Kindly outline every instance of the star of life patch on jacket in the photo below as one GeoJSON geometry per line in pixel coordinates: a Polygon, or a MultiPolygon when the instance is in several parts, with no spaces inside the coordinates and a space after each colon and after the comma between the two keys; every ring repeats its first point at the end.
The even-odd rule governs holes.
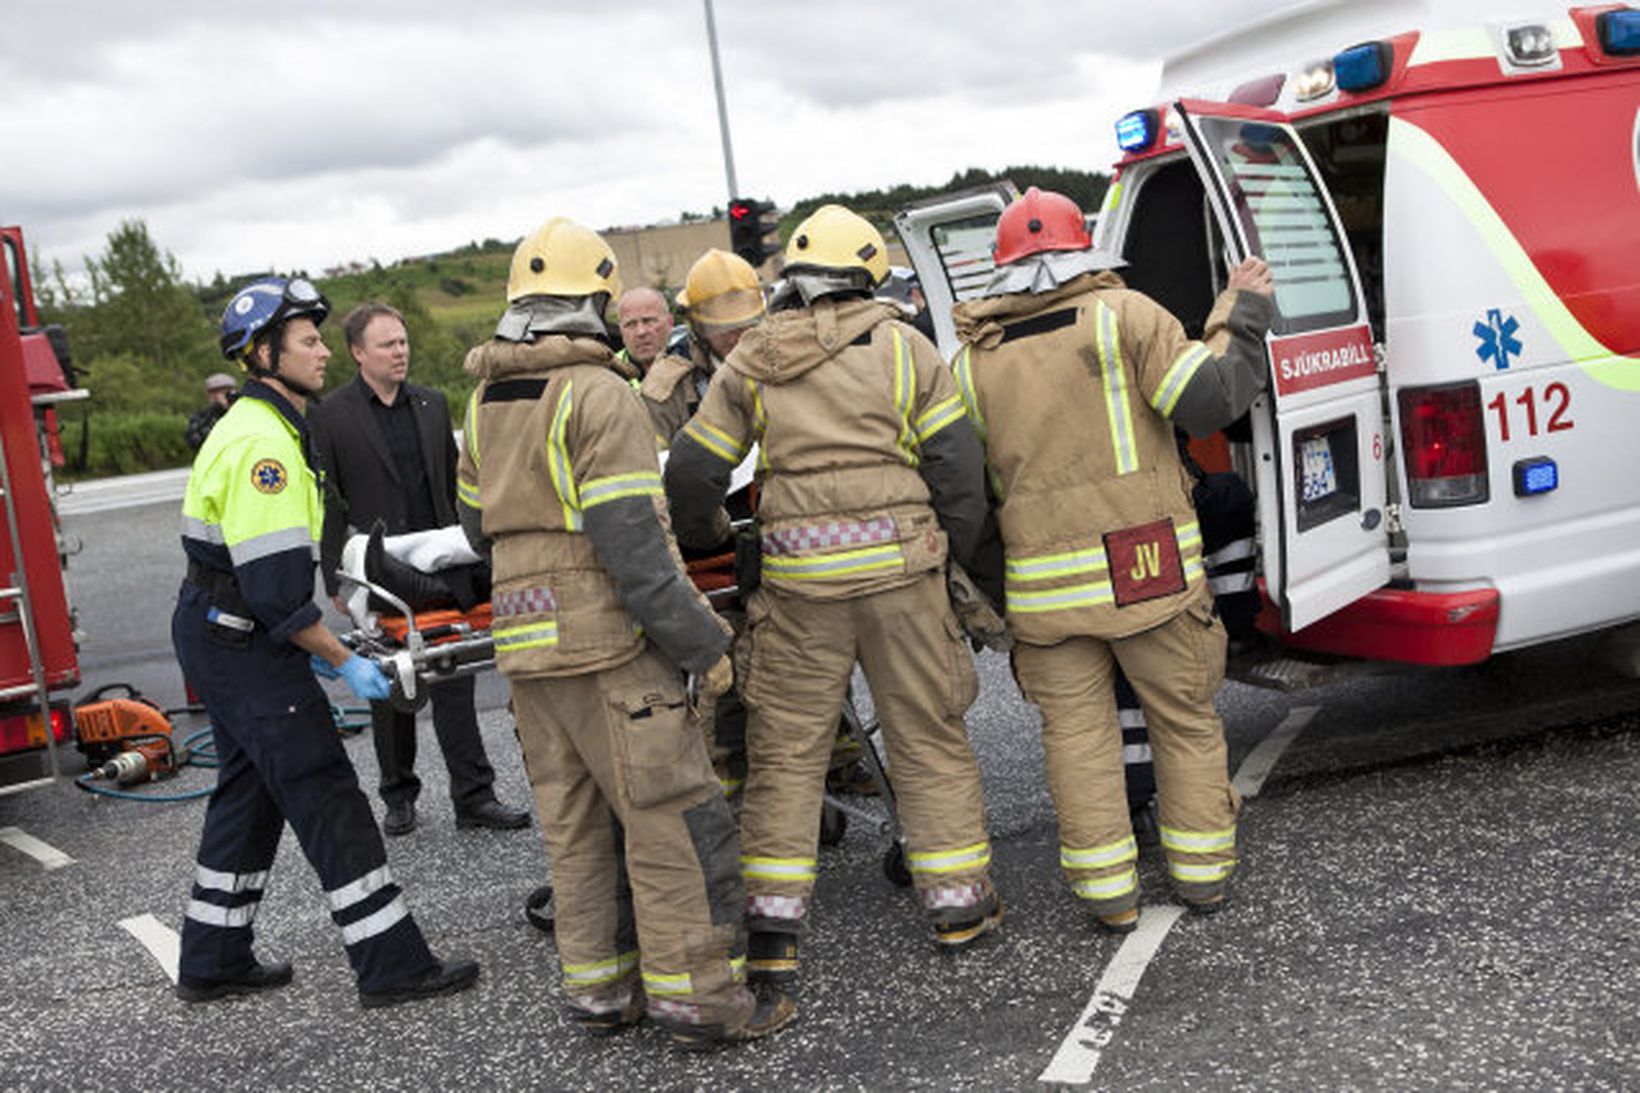
{"type": "Polygon", "coordinates": [[[1186,582],[1176,534],[1170,517],[1150,523],[1107,533],[1103,537],[1115,604],[1119,608],[1177,593],[1185,589],[1186,582]]]}
{"type": "Polygon", "coordinates": [[[272,458],[260,460],[254,464],[251,473],[253,486],[260,492],[268,494],[278,494],[288,485],[289,475],[281,462],[272,458]]]}

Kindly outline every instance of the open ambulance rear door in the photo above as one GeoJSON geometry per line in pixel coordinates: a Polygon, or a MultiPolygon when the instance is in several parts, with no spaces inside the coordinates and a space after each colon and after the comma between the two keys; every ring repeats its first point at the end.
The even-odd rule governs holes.
{"type": "Polygon", "coordinates": [[[998,183],[909,205],[895,215],[895,226],[918,277],[934,325],[937,346],[948,361],[958,348],[951,312],[956,303],[980,295],[994,270],[992,251],[996,222],[1007,205],[1018,196],[1011,183],[998,183]]]}
{"type": "Polygon", "coordinates": [[[1254,254],[1265,259],[1273,271],[1278,316],[1267,339],[1271,370],[1269,386],[1251,411],[1264,573],[1268,595],[1280,607],[1286,630],[1297,631],[1388,582],[1391,574],[1386,513],[1385,414],[1365,300],[1346,238],[1332,201],[1299,137],[1281,114],[1245,106],[1184,100],[1172,105],[1233,262],[1254,254]]]}

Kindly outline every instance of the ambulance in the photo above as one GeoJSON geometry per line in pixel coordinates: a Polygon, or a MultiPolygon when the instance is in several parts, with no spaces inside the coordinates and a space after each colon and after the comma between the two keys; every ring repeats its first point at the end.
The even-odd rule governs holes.
{"type": "MultiPolygon", "coordinates": [[[[1273,267],[1279,317],[1268,338],[1268,391],[1222,439],[1223,458],[1257,493],[1260,583],[1268,602],[1260,625],[1291,652],[1448,666],[1640,619],[1640,8],[1609,4],[1528,11],[1500,3],[1330,0],[1302,5],[1216,38],[1166,61],[1157,98],[1116,122],[1120,158],[1094,231],[1094,246],[1125,262],[1119,273],[1198,333],[1232,264],[1255,253],[1273,267]]],[[[923,283],[944,351],[955,350],[949,306],[982,291],[989,274],[989,233],[1008,194],[998,189],[904,210],[896,223],[923,283]]]]}

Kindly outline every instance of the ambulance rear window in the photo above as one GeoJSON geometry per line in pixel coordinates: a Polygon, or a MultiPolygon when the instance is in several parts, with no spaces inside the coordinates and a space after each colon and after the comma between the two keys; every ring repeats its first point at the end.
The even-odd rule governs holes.
{"type": "Polygon", "coordinates": [[[932,226],[931,239],[949,283],[953,300],[959,302],[981,295],[995,268],[991,248],[999,213],[994,211],[932,226]]]}
{"type": "Polygon", "coordinates": [[[1215,156],[1250,247],[1268,262],[1275,278],[1279,333],[1293,333],[1336,326],[1354,320],[1359,310],[1342,239],[1337,234],[1324,197],[1288,130],[1240,120],[1210,117],[1201,119],[1201,130],[1215,156]]]}

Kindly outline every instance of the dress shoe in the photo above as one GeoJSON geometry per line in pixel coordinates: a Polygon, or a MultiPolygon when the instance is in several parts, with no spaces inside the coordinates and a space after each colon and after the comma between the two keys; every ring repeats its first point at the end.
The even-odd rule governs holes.
{"type": "Polygon", "coordinates": [[[227,979],[199,979],[180,975],[175,988],[175,996],[186,1003],[202,1003],[232,996],[261,992],[288,984],[293,979],[293,967],[288,961],[254,965],[251,969],[227,979]]]}
{"type": "Polygon", "coordinates": [[[361,1005],[365,1008],[377,1008],[455,993],[471,987],[479,978],[480,968],[476,961],[460,959],[456,960],[438,960],[428,969],[398,984],[371,991],[360,990],[361,1005]]]}
{"type": "Polygon", "coordinates": [[[389,836],[398,836],[410,833],[417,825],[417,817],[414,801],[401,801],[389,803],[382,824],[383,832],[389,836]]]}
{"type": "Polygon", "coordinates": [[[493,799],[466,809],[456,810],[456,824],[457,828],[480,827],[503,830],[517,829],[529,826],[530,814],[526,811],[512,809],[493,799]]]}

